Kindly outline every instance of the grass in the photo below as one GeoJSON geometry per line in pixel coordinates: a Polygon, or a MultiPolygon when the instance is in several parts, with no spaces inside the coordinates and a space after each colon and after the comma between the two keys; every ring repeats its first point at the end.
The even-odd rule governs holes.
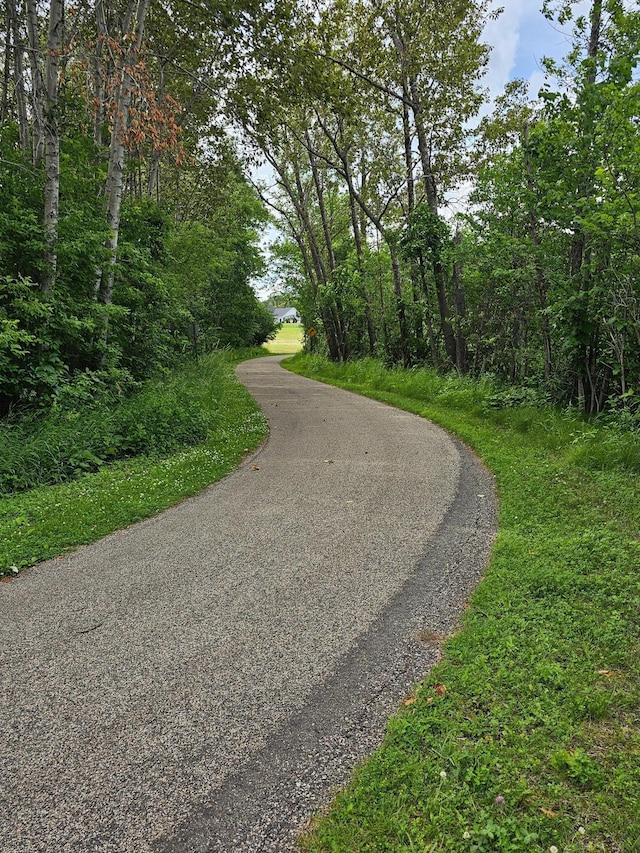
{"type": "Polygon", "coordinates": [[[185,446],[166,454],[143,455],[101,466],[95,472],[81,473],[71,481],[42,486],[0,498],[0,576],[11,576],[21,569],[95,540],[113,531],[155,514],[187,497],[194,495],[232,470],[246,453],[256,447],[267,434],[267,424],[255,402],[233,374],[233,366],[240,358],[229,353],[215,353],[201,359],[198,365],[187,366],[163,383],[164,392],[158,387],[153,392],[161,398],[154,411],[161,414],[172,411],[176,388],[205,422],[204,440],[195,446],[189,446],[192,437],[185,436],[185,446]],[[163,406],[161,401],[169,399],[171,406],[163,406]]]}
{"type": "Polygon", "coordinates": [[[286,362],[292,370],[374,397],[437,422],[474,448],[494,473],[500,498],[500,529],[490,565],[470,603],[459,632],[446,642],[444,659],[390,721],[384,743],[302,841],[305,851],[351,853],[405,851],[468,853],[527,853],[556,850],[560,853],[638,853],[640,846],[640,597],[639,497],[640,437],[548,408],[496,409],[487,404],[495,390],[488,384],[442,377],[428,371],[388,371],[375,361],[338,366],[307,355],[286,362]]]}
{"type": "Polygon", "coordinates": [[[287,323],[282,323],[279,327],[275,338],[264,345],[270,354],[291,354],[296,353],[302,349],[304,332],[301,324],[287,323]]]}

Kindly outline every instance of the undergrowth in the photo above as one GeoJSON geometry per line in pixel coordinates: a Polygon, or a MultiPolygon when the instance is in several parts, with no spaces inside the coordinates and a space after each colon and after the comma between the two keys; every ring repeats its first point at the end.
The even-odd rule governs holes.
{"type": "Polygon", "coordinates": [[[375,361],[337,366],[307,355],[286,363],[292,370],[369,395],[436,421],[475,449],[494,473],[500,500],[499,534],[487,573],[470,602],[459,632],[446,643],[444,659],[391,720],[384,743],[303,841],[305,850],[347,853],[413,851],[464,853],[585,853],[638,853],[640,847],[640,592],[639,501],[640,435],[548,407],[524,405],[496,408],[492,385],[420,371],[387,370],[375,361]]]}
{"type": "Polygon", "coordinates": [[[5,495],[0,496],[0,576],[16,574],[19,570],[156,513],[187,496],[193,495],[231,470],[247,451],[254,449],[268,432],[266,422],[254,401],[232,373],[237,361],[262,351],[218,352],[202,358],[198,364],[186,365],[162,381],[150,383],[135,396],[110,407],[103,402],[75,412],[54,413],[40,421],[4,425],[0,430],[0,468],[5,495]]]}

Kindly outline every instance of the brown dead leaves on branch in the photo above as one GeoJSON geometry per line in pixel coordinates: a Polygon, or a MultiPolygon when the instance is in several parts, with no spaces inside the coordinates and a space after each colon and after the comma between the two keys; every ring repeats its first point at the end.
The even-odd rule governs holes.
{"type": "Polygon", "coordinates": [[[182,129],[179,121],[184,108],[169,94],[159,91],[158,83],[152,79],[154,64],[145,58],[145,48],[135,48],[135,34],[127,33],[121,39],[99,33],[97,39],[86,43],[89,50],[96,53],[90,57],[87,51],[79,52],[70,64],[68,73],[74,78],[92,118],[102,116],[112,135],[119,126],[123,144],[128,152],[143,159],[151,152],[169,154],[179,166],[185,162],[186,155],[181,140],[182,129]],[[118,93],[126,76],[131,83],[131,99],[127,117],[118,114],[118,93]]]}

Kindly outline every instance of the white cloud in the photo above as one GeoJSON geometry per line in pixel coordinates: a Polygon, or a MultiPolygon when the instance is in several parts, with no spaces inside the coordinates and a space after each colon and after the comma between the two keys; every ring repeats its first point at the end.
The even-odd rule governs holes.
{"type": "Polygon", "coordinates": [[[515,66],[519,49],[521,25],[527,13],[527,0],[509,0],[500,16],[495,20],[489,21],[485,27],[482,39],[492,47],[489,59],[488,69],[483,81],[489,89],[492,98],[501,93],[505,85],[512,77],[512,71],[515,66]]]}
{"type": "Polygon", "coordinates": [[[543,70],[538,70],[529,75],[528,84],[529,98],[536,100],[540,90],[546,81],[546,76],[543,70]]]}
{"type": "MultiPolygon", "coordinates": [[[[509,80],[519,77],[529,81],[530,95],[535,98],[544,79],[541,63],[542,57],[549,56],[556,59],[564,57],[570,49],[573,21],[563,25],[546,19],[541,12],[542,0],[495,0],[504,4],[504,10],[497,20],[491,21],[486,25],[483,36],[485,41],[492,46],[488,69],[484,80],[492,98],[501,93],[509,80]]],[[[590,0],[579,0],[574,7],[574,19],[580,15],[589,15],[590,0]]]]}

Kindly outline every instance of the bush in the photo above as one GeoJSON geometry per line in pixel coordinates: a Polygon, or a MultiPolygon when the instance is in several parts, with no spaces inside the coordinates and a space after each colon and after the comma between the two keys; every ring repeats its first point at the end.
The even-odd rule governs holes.
{"type": "Polygon", "coordinates": [[[157,386],[142,392],[117,409],[114,417],[113,432],[118,444],[118,457],[141,455],[167,455],[185,446],[191,446],[205,439],[209,426],[207,415],[201,406],[193,401],[183,401],[176,388],[162,389],[157,386]]]}
{"type": "Polygon", "coordinates": [[[60,483],[87,472],[96,470],[106,462],[139,455],[163,457],[183,447],[197,444],[205,439],[212,424],[212,412],[194,395],[189,380],[182,382],[156,382],[148,384],[130,397],[112,394],[97,401],[84,394],[67,396],[65,402],[73,407],[65,409],[60,403],[44,416],[34,414],[4,423],[0,429],[0,493],[5,495],[47,484],[60,483]]]}

